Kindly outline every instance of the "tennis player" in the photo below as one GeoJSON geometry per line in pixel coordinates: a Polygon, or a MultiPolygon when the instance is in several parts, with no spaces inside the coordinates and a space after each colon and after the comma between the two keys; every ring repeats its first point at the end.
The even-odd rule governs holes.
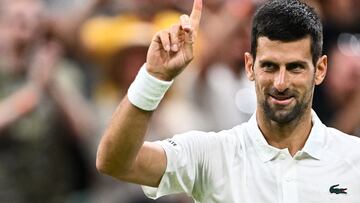
{"type": "Polygon", "coordinates": [[[116,110],[109,126],[103,136],[99,146],[97,158],[97,167],[101,172],[121,180],[143,185],[143,190],[148,197],[156,199],[161,196],[176,193],[185,193],[192,197],[195,202],[212,203],[322,203],[326,202],[353,203],[360,202],[360,139],[324,125],[311,108],[315,85],[322,83],[327,72],[327,56],[322,55],[322,46],[323,34],[320,19],[313,9],[297,0],[278,0],[268,1],[257,10],[253,19],[251,46],[251,52],[245,54],[245,70],[248,78],[256,83],[257,109],[250,120],[231,129],[218,132],[207,132],[191,131],[163,141],[151,142],[144,142],[144,138],[151,115],[176,77],[193,59],[193,45],[199,25],[202,7],[202,0],[195,0],[191,16],[182,15],[178,24],[157,33],[154,37],[149,49],[146,62],[129,89],[128,93],[116,110]]]}

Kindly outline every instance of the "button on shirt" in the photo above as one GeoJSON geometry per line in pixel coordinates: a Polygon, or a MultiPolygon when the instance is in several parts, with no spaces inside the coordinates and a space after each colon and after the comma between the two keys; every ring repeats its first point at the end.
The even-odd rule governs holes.
{"type": "Polygon", "coordinates": [[[269,145],[258,128],[255,113],[249,121],[226,131],[205,133],[206,132],[193,131],[175,136],[171,139],[157,142],[164,148],[167,158],[167,168],[157,188],[143,186],[143,190],[148,197],[155,199],[161,196],[177,193],[186,193],[193,198],[195,202],[210,203],[320,203],[326,202],[349,203],[360,203],[360,139],[356,137],[347,135],[335,129],[326,127],[313,111],[312,118],[313,127],[303,149],[299,151],[292,157],[287,149],[279,149],[269,145]]]}

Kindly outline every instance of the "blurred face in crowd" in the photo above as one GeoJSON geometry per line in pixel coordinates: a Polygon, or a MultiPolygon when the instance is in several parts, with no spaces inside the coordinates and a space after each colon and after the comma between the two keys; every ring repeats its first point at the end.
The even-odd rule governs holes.
{"type": "Polygon", "coordinates": [[[330,60],[331,60],[327,82],[331,90],[330,93],[334,94],[340,102],[347,101],[353,95],[357,92],[359,92],[360,84],[360,50],[357,53],[352,50],[351,44],[343,44],[340,50],[337,46],[331,51],[331,55],[330,60]]]}
{"type": "Polygon", "coordinates": [[[313,93],[315,84],[320,84],[325,76],[326,70],[326,56],[320,57],[316,65],[313,63],[311,51],[311,37],[306,37],[297,41],[286,42],[271,40],[266,37],[259,37],[255,62],[249,53],[245,54],[246,71],[249,79],[254,80],[255,84],[258,104],[258,111],[269,120],[274,121],[278,124],[286,124],[298,119],[311,108],[313,93]]]}
{"type": "Polygon", "coordinates": [[[36,0],[4,0],[1,4],[1,10],[0,19],[2,23],[8,30],[16,43],[26,43],[35,38],[38,32],[40,26],[41,12],[42,7],[40,1],[36,0]]]}

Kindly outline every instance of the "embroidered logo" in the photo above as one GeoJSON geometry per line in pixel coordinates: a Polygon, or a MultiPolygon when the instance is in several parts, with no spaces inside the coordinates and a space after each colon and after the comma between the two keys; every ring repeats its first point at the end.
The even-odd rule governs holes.
{"type": "Polygon", "coordinates": [[[338,184],[331,186],[329,190],[330,193],[341,194],[347,194],[346,190],[348,189],[346,188],[336,188],[340,185],[338,184]]]}

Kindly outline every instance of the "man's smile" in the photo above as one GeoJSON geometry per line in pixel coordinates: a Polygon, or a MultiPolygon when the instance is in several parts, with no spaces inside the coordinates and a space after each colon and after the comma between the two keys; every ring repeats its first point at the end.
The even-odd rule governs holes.
{"type": "Polygon", "coordinates": [[[295,99],[291,96],[278,96],[270,95],[270,102],[276,105],[288,105],[295,99]]]}
{"type": "Polygon", "coordinates": [[[285,92],[280,92],[273,88],[273,89],[270,90],[268,94],[270,102],[276,105],[289,105],[294,99],[294,94],[288,90],[284,91],[285,92]]]}

